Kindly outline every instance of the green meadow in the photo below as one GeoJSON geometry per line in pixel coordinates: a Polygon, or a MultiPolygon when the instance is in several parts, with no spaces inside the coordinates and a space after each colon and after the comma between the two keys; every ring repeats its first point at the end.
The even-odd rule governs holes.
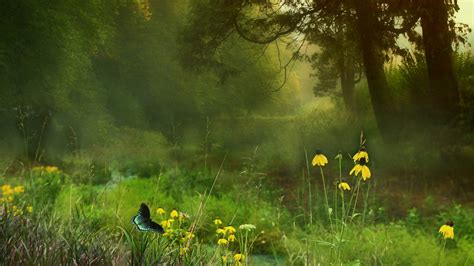
{"type": "Polygon", "coordinates": [[[462,20],[474,11],[469,1],[377,1],[345,0],[329,1],[113,0],[21,1],[5,0],[0,12],[0,265],[423,265],[474,265],[474,61],[470,23],[462,20]]]}

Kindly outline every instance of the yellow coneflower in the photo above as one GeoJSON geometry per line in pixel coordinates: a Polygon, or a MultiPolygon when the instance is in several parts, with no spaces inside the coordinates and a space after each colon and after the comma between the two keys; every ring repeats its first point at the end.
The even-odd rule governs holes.
{"type": "Polygon", "coordinates": [[[351,190],[351,188],[347,182],[341,182],[338,184],[338,188],[342,190],[351,190]]]}
{"type": "Polygon", "coordinates": [[[363,157],[365,161],[365,162],[369,162],[369,157],[368,153],[365,148],[366,147],[361,147],[360,149],[353,157],[354,162],[356,163],[362,159],[363,157]]]}
{"type": "Polygon", "coordinates": [[[230,242],[234,242],[236,239],[235,235],[232,234],[228,236],[228,241],[230,242]]]}
{"type": "Polygon", "coordinates": [[[165,220],[161,222],[162,227],[166,228],[170,228],[172,227],[172,223],[175,221],[172,219],[167,219],[169,220],[165,220]]]}
{"type": "Polygon", "coordinates": [[[163,208],[159,208],[155,211],[160,215],[165,215],[166,213],[166,212],[163,208]]]}
{"type": "Polygon", "coordinates": [[[225,228],[224,226],[224,231],[225,229],[226,233],[233,234],[237,231],[236,230],[233,226],[226,226],[225,228]]]}
{"type": "Polygon", "coordinates": [[[369,168],[366,165],[356,164],[351,170],[349,174],[352,175],[354,172],[355,176],[358,176],[360,172],[362,175],[363,180],[365,181],[371,177],[371,172],[369,168]]]}
{"type": "Polygon", "coordinates": [[[219,245],[227,245],[228,244],[228,240],[224,238],[220,238],[217,243],[219,245]]]}
{"type": "Polygon", "coordinates": [[[217,218],[213,221],[215,225],[221,225],[222,223],[222,221],[218,218],[217,218]]]}
{"type": "Polygon", "coordinates": [[[312,165],[315,166],[321,166],[319,167],[325,166],[328,162],[328,160],[325,155],[323,155],[320,151],[316,151],[316,153],[312,161],[312,165]]]}
{"type": "Polygon", "coordinates": [[[446,239],[451,238],[449,239],[454,239],[454,223],[451,221],[449,221],[440,227],[439,232],[440,233],[441,233],[445,240],[446,239]]]}
{"type": "Polygon", "coordinates": [[[19,194],[23,193],[25,190],[24,191],[24,186],[18,185],[20,186],[15,186],[13,190],[15,192],[13,193],[19,194]]]}
{"type": "Polygon", "coordinates": [[[170,217],[173,218],[177,218],[179,215],[178,211],[174,210],[172,210],[170,214],[170,217]]]}
{"type": "Polygon", "coordinates": [[[240,253],[236,253],[233,257],[235,262],[238,264],[240,263],[241,265],[241,262],[245,259],[245,255],[244,255],[240,253]]]}
{"type": "Polygon", "coordinates": [[[2,195],[6,196],[10,195],[14,193],[14,191],[11,187],[11,185],[5,184],[7,185],[2,185],[1,190],[2,188],[2,195]]]}
{"type": "Polygon", "coordinates": [[[220,228],[216,230],[216,233],[219,234],[225,235],[226,233],[226,231],[224,229],[220,228]]]}

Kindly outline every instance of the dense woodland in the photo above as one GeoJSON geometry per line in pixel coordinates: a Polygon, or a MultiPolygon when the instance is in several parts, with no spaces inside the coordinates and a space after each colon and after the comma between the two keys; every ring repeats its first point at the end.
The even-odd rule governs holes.
{"type": "MultiPolygon", "coordinates": [[[[172,208],[197,208],[196,193],[217,193],[211,214],[223,209],[219,202],[229,207],[220,217],[234,220],[236,214],[242,214],[271,233],[258,239],[255,250],[263,254],[272,254],[292,263],[312,264],[310,260],[341,265],[359,259],[364,264],[380,264],[384,261],[337,255],[337,261],[322,256],[293,255],[281,240],[285,232],[303,248],[300,234],[320,231],[322,227],[313,226],[313,210],[325,217],[322,187],[327,200],[326,185],[310,179],[320,174],[318,170],[310,170],[309,165],[316,151],[325,153],[330,165],[325,174],[332,178],[342,173],[336,162],[352,166],[352,156],[363,147],[370,151],[374,187],[372,223],[386,223],[398,219],[406,221],[405,228],[421,228],[429,221],[447,217],[448,210],[436,216],[436,205],[451,211],[450,203],[472,207],[474,146],[474,67],[472,27],[456,20],[461,5],[455,0],[293,0],[273,1],[251,0],[76,0],[24,1],[2,0],[0,8],[0,182],[25,182],[35,189],[34,170],[49,165],[58,166],[64,174],[49,200],[39,197],[49,211],[65,208],[69,192],[69,217],[73,194],[92,217],[90,228],[99,228],[104,223],[93,210],[102,195],[98,189],[120,186],[122,180],[129,180],[127,192],[135,191],[127,210],[120,213],[118,205],[108,217],[123,217],[137,211],[139,202],[161,200],[172,208]],[[245,214],[233,209],[232,202],[255,202],[270,215],[276,212],[269,205],[285,209],[276,221],[278,229],[268,229],[269,223],[259,219],[250,206],[245,214]],[[143,188],[155,179],[162,183],[158,199],[143,188]],[[301,229],[287,233],[284,228],[290,225],[301,229]],[[428,220],[412,218],[425,215],[428,220]],[[138,198],[141,193],[149,198],[138,198]]],[[[471,224],[464,232],[465,239],[472,240],[474,229],[471,224]]],[[[365,219],[370,194],[367,189],[362,225],[365,219]]],[[[462,219],[472,221],[474,214],[465,214],[462,208],[462,219]]],[[[82,262],[69,259],[66,251],[61,263],[82,262]]],[[[134,260],[134,245],[131,263],[153,263],[134,260]]],[[[123,194],[111,194],[111,198],[120,199],[123,194]]],[[[14,249],[1,244],[6,253],[14,249]]],[[[326,226],[333,220],[320,220],[326,226]]],[[[106,264],[110,261],[97,255],[106,264]]]]}

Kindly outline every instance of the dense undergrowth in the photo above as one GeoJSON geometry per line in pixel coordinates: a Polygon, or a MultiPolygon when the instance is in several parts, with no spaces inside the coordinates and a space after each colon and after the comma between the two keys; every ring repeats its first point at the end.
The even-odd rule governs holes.
{"type": "Polygon", "coordinates": [[[474,211],[453,202],[443,203],[432,197],[425,198],[423,206],[405,205],[405,216],[396,218],[383,206],[384,193],[379,192],[374,183],[377,177],[371,164],[371,172],[363,169],[366,160],[353,160],[361,168],[358,177],[349,175],[349,170],[354,164],[347,164],[342,155],[325,157],[322,153],[302,174],[293,194],[281,189],[272,190],[263,173],[258,172],[255,158],[250,157],[242,161],[243,170],[239,172],[211,168],[206,172],[184,170],[177,166],[147,177],[106,171],[100,174],[96,171],[67,173],[56,167],[34,167],[23,176],[2,179],[2,197],[1,240],[2,264],[154,264],[158,263],[191,264],[202,263],[234,265],[246,264],[261,265],[287,264],[294,265],[336,264],[353,265],[385,264],[408,265],[471,265],[474,261],[474,211]],[[138,231],[131,222],[141,202],[146,202],[151,208],[153,220],[161,223],[167,230],[164,235],[138,231]],[[437,229],[448,220],[454,220],[455,239],[443,238],[437,229]],[[329,169],[338,167],[341,162],[340,178],[334,176],[329,169]],[[346,190],[340,183],[347,183],[353,190],[346,190]]]}

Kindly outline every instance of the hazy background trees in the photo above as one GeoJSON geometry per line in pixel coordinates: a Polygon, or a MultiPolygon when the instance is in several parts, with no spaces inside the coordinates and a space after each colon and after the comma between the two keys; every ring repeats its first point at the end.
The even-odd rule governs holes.
{"type": "MultiPolygon", "coordinates": [[[[441,175],[450,172],[439,165],[449,153],[452,161],[472,160],[473,85],[473,61],[467,45],[470,29],[454,20],[459,7],[456,1],[372,1],[352,0],[324,1],[233,1],[211,0],[173,1],[169,0],[73,1],[7,1],[2,2],[0,48],[0,149],[4,168],[10,171],[16,163],[36,163],[81,155],[100,161],[130,160],[131,154],[147,154],[146,149],[161,150],[148,156],[146,162],[187,161],[192,165],[208,159],[209,152],[217,158],[232,150],[235,160],[259,147],[264,150],[266,165],[298,170],[303,160],[301,150],[319,147],[336,153],[344,144],[337,139],[349,139],[362,129],[368,132],[379,156],[393,162],[383,165],[398,171],[402,157],[425,170],[429,168],[441,175]],[[136,147],[136,153],[129,151],[128,141],[136,147]]],[[[455,175],[467,171],[467,166],[459,166],[455,175]]]]}

